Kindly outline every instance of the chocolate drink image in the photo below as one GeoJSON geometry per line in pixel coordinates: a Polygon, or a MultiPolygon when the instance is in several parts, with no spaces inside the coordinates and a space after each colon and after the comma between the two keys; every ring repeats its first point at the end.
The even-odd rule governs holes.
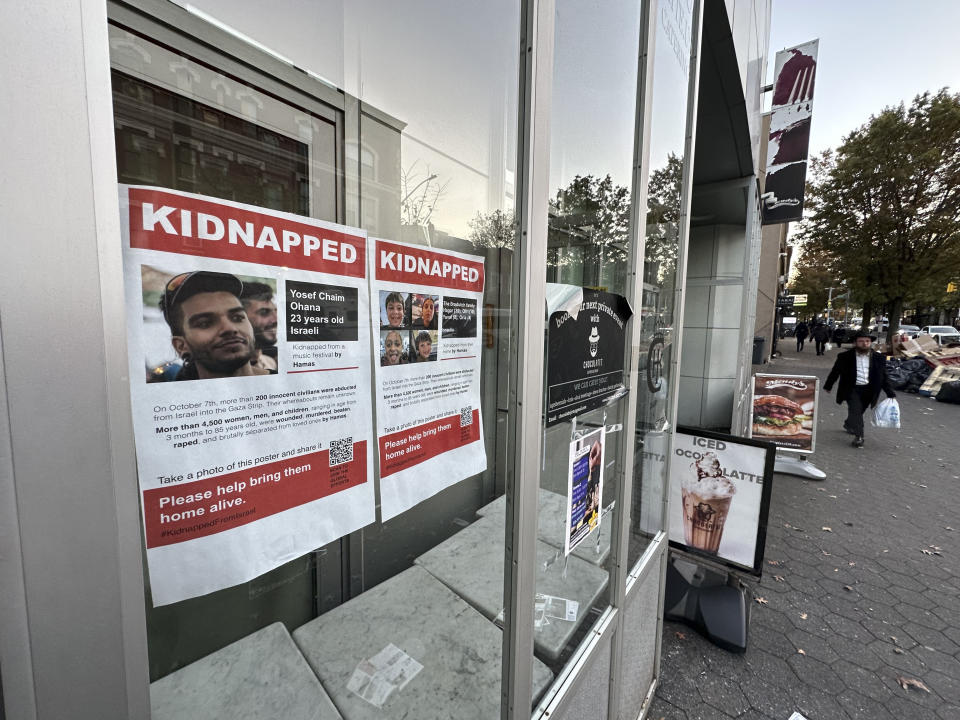
{"type": "Polygon", "coordinates": [[[683,520],[685,542],[688,546],[710,553],[717,553],[732,498],[736,491],[734,484],[724,475],[717,457],[712,453],[705,453],[703,457],[691,465],[692,474],[684,479],[681,485],[683,520]]]}

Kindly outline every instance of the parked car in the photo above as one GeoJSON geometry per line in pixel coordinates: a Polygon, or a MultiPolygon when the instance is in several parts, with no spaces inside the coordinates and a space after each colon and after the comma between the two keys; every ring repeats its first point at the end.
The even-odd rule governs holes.
{"type": "Polygon", "coordinates": [[[920,334],[931,335],[937,341],[939,345],[943,345],[951,343],[960,343],[960,331],[951,326],[945,326],[933,325],[922,328],[920,334]]]}

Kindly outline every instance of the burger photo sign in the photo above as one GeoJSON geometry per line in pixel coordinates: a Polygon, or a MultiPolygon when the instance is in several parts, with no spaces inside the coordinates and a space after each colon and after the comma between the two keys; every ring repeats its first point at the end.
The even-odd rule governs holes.
{"type": "Polygon", "coordinates": [[[759,374],[754,376],[751,424],[751,437],[771,442],[781,448],[795,452],[812,453],[814,449],[818,388],[818,378],[814,376],[798,376],[759,374]]]}

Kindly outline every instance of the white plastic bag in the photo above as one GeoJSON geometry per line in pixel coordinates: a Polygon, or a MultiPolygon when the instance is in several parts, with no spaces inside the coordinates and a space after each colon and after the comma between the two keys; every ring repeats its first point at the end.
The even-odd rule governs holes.
{"type": "Polygon", "coordinates": [[[900,429],[901,425],[900,418],[900,409],[897,400],[892,398],[887,398],[882,401],[874,408],[873,413],[872,425],[879,428],[883,428],[900,429]]]}
{"type": "Polygon", "coordinates": [[[831,351],[833,348],[833,346],[831,342],[827,342],[826,344],[825,342],[825,350],[827,351],[831,351]]]}

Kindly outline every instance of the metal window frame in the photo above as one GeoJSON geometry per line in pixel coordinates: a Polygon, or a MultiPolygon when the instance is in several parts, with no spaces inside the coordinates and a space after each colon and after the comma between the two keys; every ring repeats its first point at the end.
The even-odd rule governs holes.
{"type": "MultiPolygon", "coordinates": [[[[193,12],[170,0],[106,0],[110,21],[137,29],[149,26],[152,41],[173,46],[184,52],[184,40],[190,43],[187,49],[192,57],[221,69],[225,73],[242,77],[252,72],[263,81],[257,83],[259,88],[274,95],[289,104],[309,103],[305,108],[329,118],[329,114],[323,114],[323,106],[329,106],[342,112],[345,108],[345,94],[313,75],[278,56],[245,41],[222,26],[215,25],[211,19],[197,12],[193,12]],[[316,105],[316,100],[324,105],[316,105]]],[[[387,122],[396,121],[384,115],[387,122]]]]}
{"type": "MultiPolygon", "coordinates": [[[[635,272],[633,297],[634,307],[642,308],[647,196],[652,123],[656,36],[659,19],[659,0],[645,0],[640,70],[638,74],[637,155],[635,163],[634,224],[640,234],[634,246],[639,258],[634,259],[635,272]]],[[[675,327],[682,329],[685,297],[696,124],[699,86],[699,66],[702,35],[702,0],[694,0],[692,11],[684,147],[684,165],[682,178],[676,283],[674,289],[675,327]]],[[[624,607],[651,575],[656,575],[660,587],[656,625],[653,679],[641,709],[641,716],[645,713],[659,679],[661,662],[665,571],[669,545],[666,527],[659,531],[633,566],[628,565],[629,526],[620,528],[617,540],[623,565],[617,564],[616,585],[618,607],[624,607]]],[[[618,631],[613,642],[608,717],[619,718],[621,713],[621,696],[624,650],[623,632],[618,631]]],[[[670,416],[675,421],[678,405],[682,332],[678,332],[674,341],[675,351],[671,356],[670,395],[671,399],[670,416]]],[[[633,388],[628,399],[631,408],[627,417],[635,417],[637,400],[636,394],[639,345],[635,345],[631,335],[631,375],[629,387],[633,388]]],[[[620,495],[625,506],[618,517],[624,518],[632,505],[633,479],[632,474],[626,480],[620,495]]],[[[665,481],[661,499],[665,524],[669,517],[670,505],[669,481],[665,481]]],[[[665,477],[669,478],[671,452],[668,444],[664,468],[665,477]]],[[[633,445],[628,454],[632,468],[633,445]]]]}
{"type": "MultiPolygon", "coordinates": [[[[613,605],[620,610],[626,606],[630,573],[629,560],[630,526],[628,519],[632,506],[634,479],[634,462],[640,355],[639,339],[641,335],[646,228],[651,135],[651,121],[658,0],[642,0],[641,20],[638,59],[634,137],[633,184],[634,191],[631,207],[631,264],[632,284],[630,298],[635,311],[627,330],[626,346],[630,352],[625,432],[629,434],[624,453],[625,457],[617,488],[619,503],[615,533],[616,548],[610,581],[613,605]]],[[[611,645],[611,658],[607,716],[612,719],[620,716],[624,646],[624,630],[627,624],[623,623],[616,628],[611,645]]],[[[645,551],[640,562],[649,555],[645,551]]]]}
{"type": "MultiPolygon", "coordinates": [[[[350,186],[346,183],[353,177],[348,171],[345,151],[347,138],[353,129],[348,127],[348,111],[357,107],[357,101],[323,82],[313,75],[266,51],[258,48],[220,26],[211,23],[209,18],[181,7],[168,0],[107,0],[108,24],[133,33],[158,46],[177,53],[253,88],[276,102],[312,115],[320,121],[329,123],[334,127],[336,172],[340,179],[335,185],[336,222],[345,223],[350,186]]],[[[399,121],[380,111],[375,117],[388,125],[396,126],[399,121]]]]}
{"type": "MultiPolygon", "coordinates": [[[[594,652],[607,634],[613,633],[609,649],[611,657],[607,718],[619,718],[622,682],[623,638],[621,610],[626,605],[628,593],[648,576],[656,572],[660,587],[654,676],[651,689],[655,687],[660,665],[663,592],[668,542],[666,532],[659,532],[634,567],[628,567],[629,524],[627,518],[632,497],[634,444],[626,441],[621,457],[621,470],[616,480],[619,500],[615,521],[609,604],[588,637],[563,669],[554,696],[534,713],[535,717],[551,717],[565,708],[575,696],[587,669],[597,659],[594,652]]],[[[634,146],[633,200],[631,210],[631,297],[634,308],[642,308],[647,187],[648,183],[654,47],[657,23],[657,0],[644,0],[642,9],[634,146]]],[[[695,0],[692,12],[691,63],[688,81],[685,146],[685,163],[682,190],[676,305],[681,323],[686,270],[686,246],[689,235],[689,213],[692,179],[702,17],[700,0],[695,0]]],[[[626,418],[634,418],[636,413],[639,358],[639,345],[635,340],[636,326],[636,321],[628,326],[627,346],[630,350],[627,387],[632,388],[627,397],[626,418]]],[[[672,399],[671,417],[676,417],[679,382],[679,339],[671,381],[672,399]]],[[[665,482],[662,500],[666,517],[669,500],[668,487],[665,482]]]]}
{"type": "Polygon", "coordinates": [[[509,377],[515,379],[515,392],[508,396],[516,408],[508,434],[510,446],[507,451],[504,594],[505,614],[503,634],[501,717],[505,720],[529,717],[532,703],[533,612],[535,590],[536,536],[540,456],[542,439],[541,418],[544,341],[545,276],[548,220],[550,130],[554,44],[555,0],[524,0],[521,5],[516,198],[518,222],[511,290],[518,311],[511,327],[511,346],[517,349],[511,355],[509,377]]]}
{"type": "MultiPolygon", "coordinates": [[[[606,635],[612,633],[607,718],[620,718],[624,637],[621,610],[636,587],[654,573],[660,585],[653,680],[643,707],[645,712],[660,675],[663,598],[668,540],[666,531],[660,531],[633,567],[628,566],[629,525],[627,518],[632,497],[634,444],[625,441],[616,483],[619,501],[615,520],[609,603],[589,635],[561,672],[555,693],[533,716],[551,718],[570,704],[606,635]]],[[[544,253],[539,268],[545,267],[546,207],[549,154],[549,101],[534,94],[552,80],[552,63],[543,62],[547,42],[552,60],[554,0],[529,0],[525,5],[521,48],[528,55],[521,71],[521,108],[518,165],[534,185],[521,195],[521,231],[543,232],[544,248],[530,248],[544,253]],[[545,156],[527,149],[545,145],[545,156]],[[539,215],[533,205],[539,201],[544,205],[539,215]],[[538,195],[535,185],[538,178],[543,182],[538,195]],[[539,161],[542,176],[537,174],[535,161],[539,161]],[[537,24],[546,14],[549,22],[537,24]],[[542,227],[532,227],[540,219],[542,227]]],[[[511,485],[515,498],[508,492],[507,564],[504,591],[510,613],[522,621],[504,625],[504,718],[524,718],[524,701],[530,702],[530,662],[532,655],[532,619],[520,609],[532,607],[534,588],[533,572],[537,481],[511,485]],[[525,568],[530,568],[525,582],[520,576],[525,568]]],[[[643,279],[655,37],[657,25],[657,0],[644,0],[641,21],[634,147],[633,200],[631,210],[631,295],[634,308],[642,308],[643,279]]],[[[526,283],[521,325],[535,329],[536,338],[521,336],[540,349],[536,356],[529,356],[530,348],[521,348],[516,357],[534,365],[525,365],[525,409],[518,396],[518,421],[530,435],[515,430],[513,438],[524,445],[514,450],[514,472],[527,471],[539,479],[538,461],[542,439],[539,411],[542,377],[542,335],[530,291],[541,290],[532,255],[516,277],[518,291],[526,283]],[[526,448],[528,457],[519,457],[526,448]]],[[[693,0],[684,149],[686,161],[682,181],[680,231],[675,299],[679,328],[682,324],[689,233],[702,28],[702,0],[693,0]]],[[[636,417],[639,356],[636,321],[628,325],[626,344],[629,349],[626,418],[636,417]]],[[[677,417],[681,336],[677,337],[671,377],[672,417],[677,417]]],[[[669,484],[664,482],[663,502],[665,519],[669,511],[669,484]]],[[[669,452],[665,472],[669,474],[669,452]]]]}
{"type": "MultiPolygon", "coordinates": [[[[507,492],[507,544],[517,543],[507,559],[504,595],[513,616],[523,620],[504,626],[504,718],[528,718],[532,700],[529,675],[533,654],[533,615],[520,609],[533,607],[535,550],[542,430],[543,317],[548,217],[551,104],[547,94],[552,83],[555,0],[529,0],[525,5],[521,34],[526,60],[521,69],[521,109],[518,164],[522,178],[531,182],[526,191],[517,195],[521,200],[521,234],[530,229],[530,238],[543,240],[515,275],[522,295],[522,325],[531,330],[520,335],[536,347],[518,351],[524,369],[525,399],[518,403],[518,420],[529,434],[514,433],[528,478],[524,485],[512,484],[514,498],[507,492]]],[[[631,434],[623,444],[615,483],[619,500],[614,517],[614,539],[608,595],[608,605],[554,682],[554,694],[534,709],[533,717],[548,718],[562,711],[571,703],[608,635],[611,666],[608,707],[608,718],[619,714],[620,611],[625,601],[627,518],[632,480],[633,444],[631,434]]],[[[649,9],[657,0],[639,0],[642,4],[640,30],[642,35],[638,57],[638,94],[635,106],[633,196],[631,211],[631,296],[635,309],[637,293],[642,292],[643,248],[647,167],[637,157],[647,159],[648,153],[639,152],[641,133],[648,124],[644,120],[641,90],[650,85],[645,79],[645,38],[651,25],[649,9]]],[[[633,344],[633,329],[640,317],[635,314],[627,328],[626,346],[632,348],[628,362],[628,396],[625,411],[625,433],[631,433],[626,426],[635,415],[638,347],[633,344]]],[[[517,462],[515,472],[521,471],[521,463],[517,462]]]]}
{"type": "MultiPolygon", "coordinates": [[[[685,160],[682,181],[680,218],[680,239],[677,266],[678,281],[675,287],[675,307],[679,308],[674,325],[680,329],[675,340],[676,350],[671,359],[671,385],[672,399],[671,417],[675,422],[678,409],[680,369],[682,350],[682,330],[684,321],[686,280],[689,250],[690,212],[691,208],[698,108],[700,64],[702,45],[703,11],[703,0],[694,0],[690,64],[688,79],[685,148],[685,160]]],[[[668,532],[666,526],[660,537],[660,550],[658,554],[661,591],[657,616],[657,642],[654,665],[654,683],[659,681],[661,667],[664,596],[662,588],[665,583],[668,549],[668,532]]],[[[669,481],[664,483],[663,507],[665,520],[670,517],[670,502],[669,481]]],[[[672,454],[672,441],[667,452],[665,467],[665,477],[669,480],[672,454]]]]}

